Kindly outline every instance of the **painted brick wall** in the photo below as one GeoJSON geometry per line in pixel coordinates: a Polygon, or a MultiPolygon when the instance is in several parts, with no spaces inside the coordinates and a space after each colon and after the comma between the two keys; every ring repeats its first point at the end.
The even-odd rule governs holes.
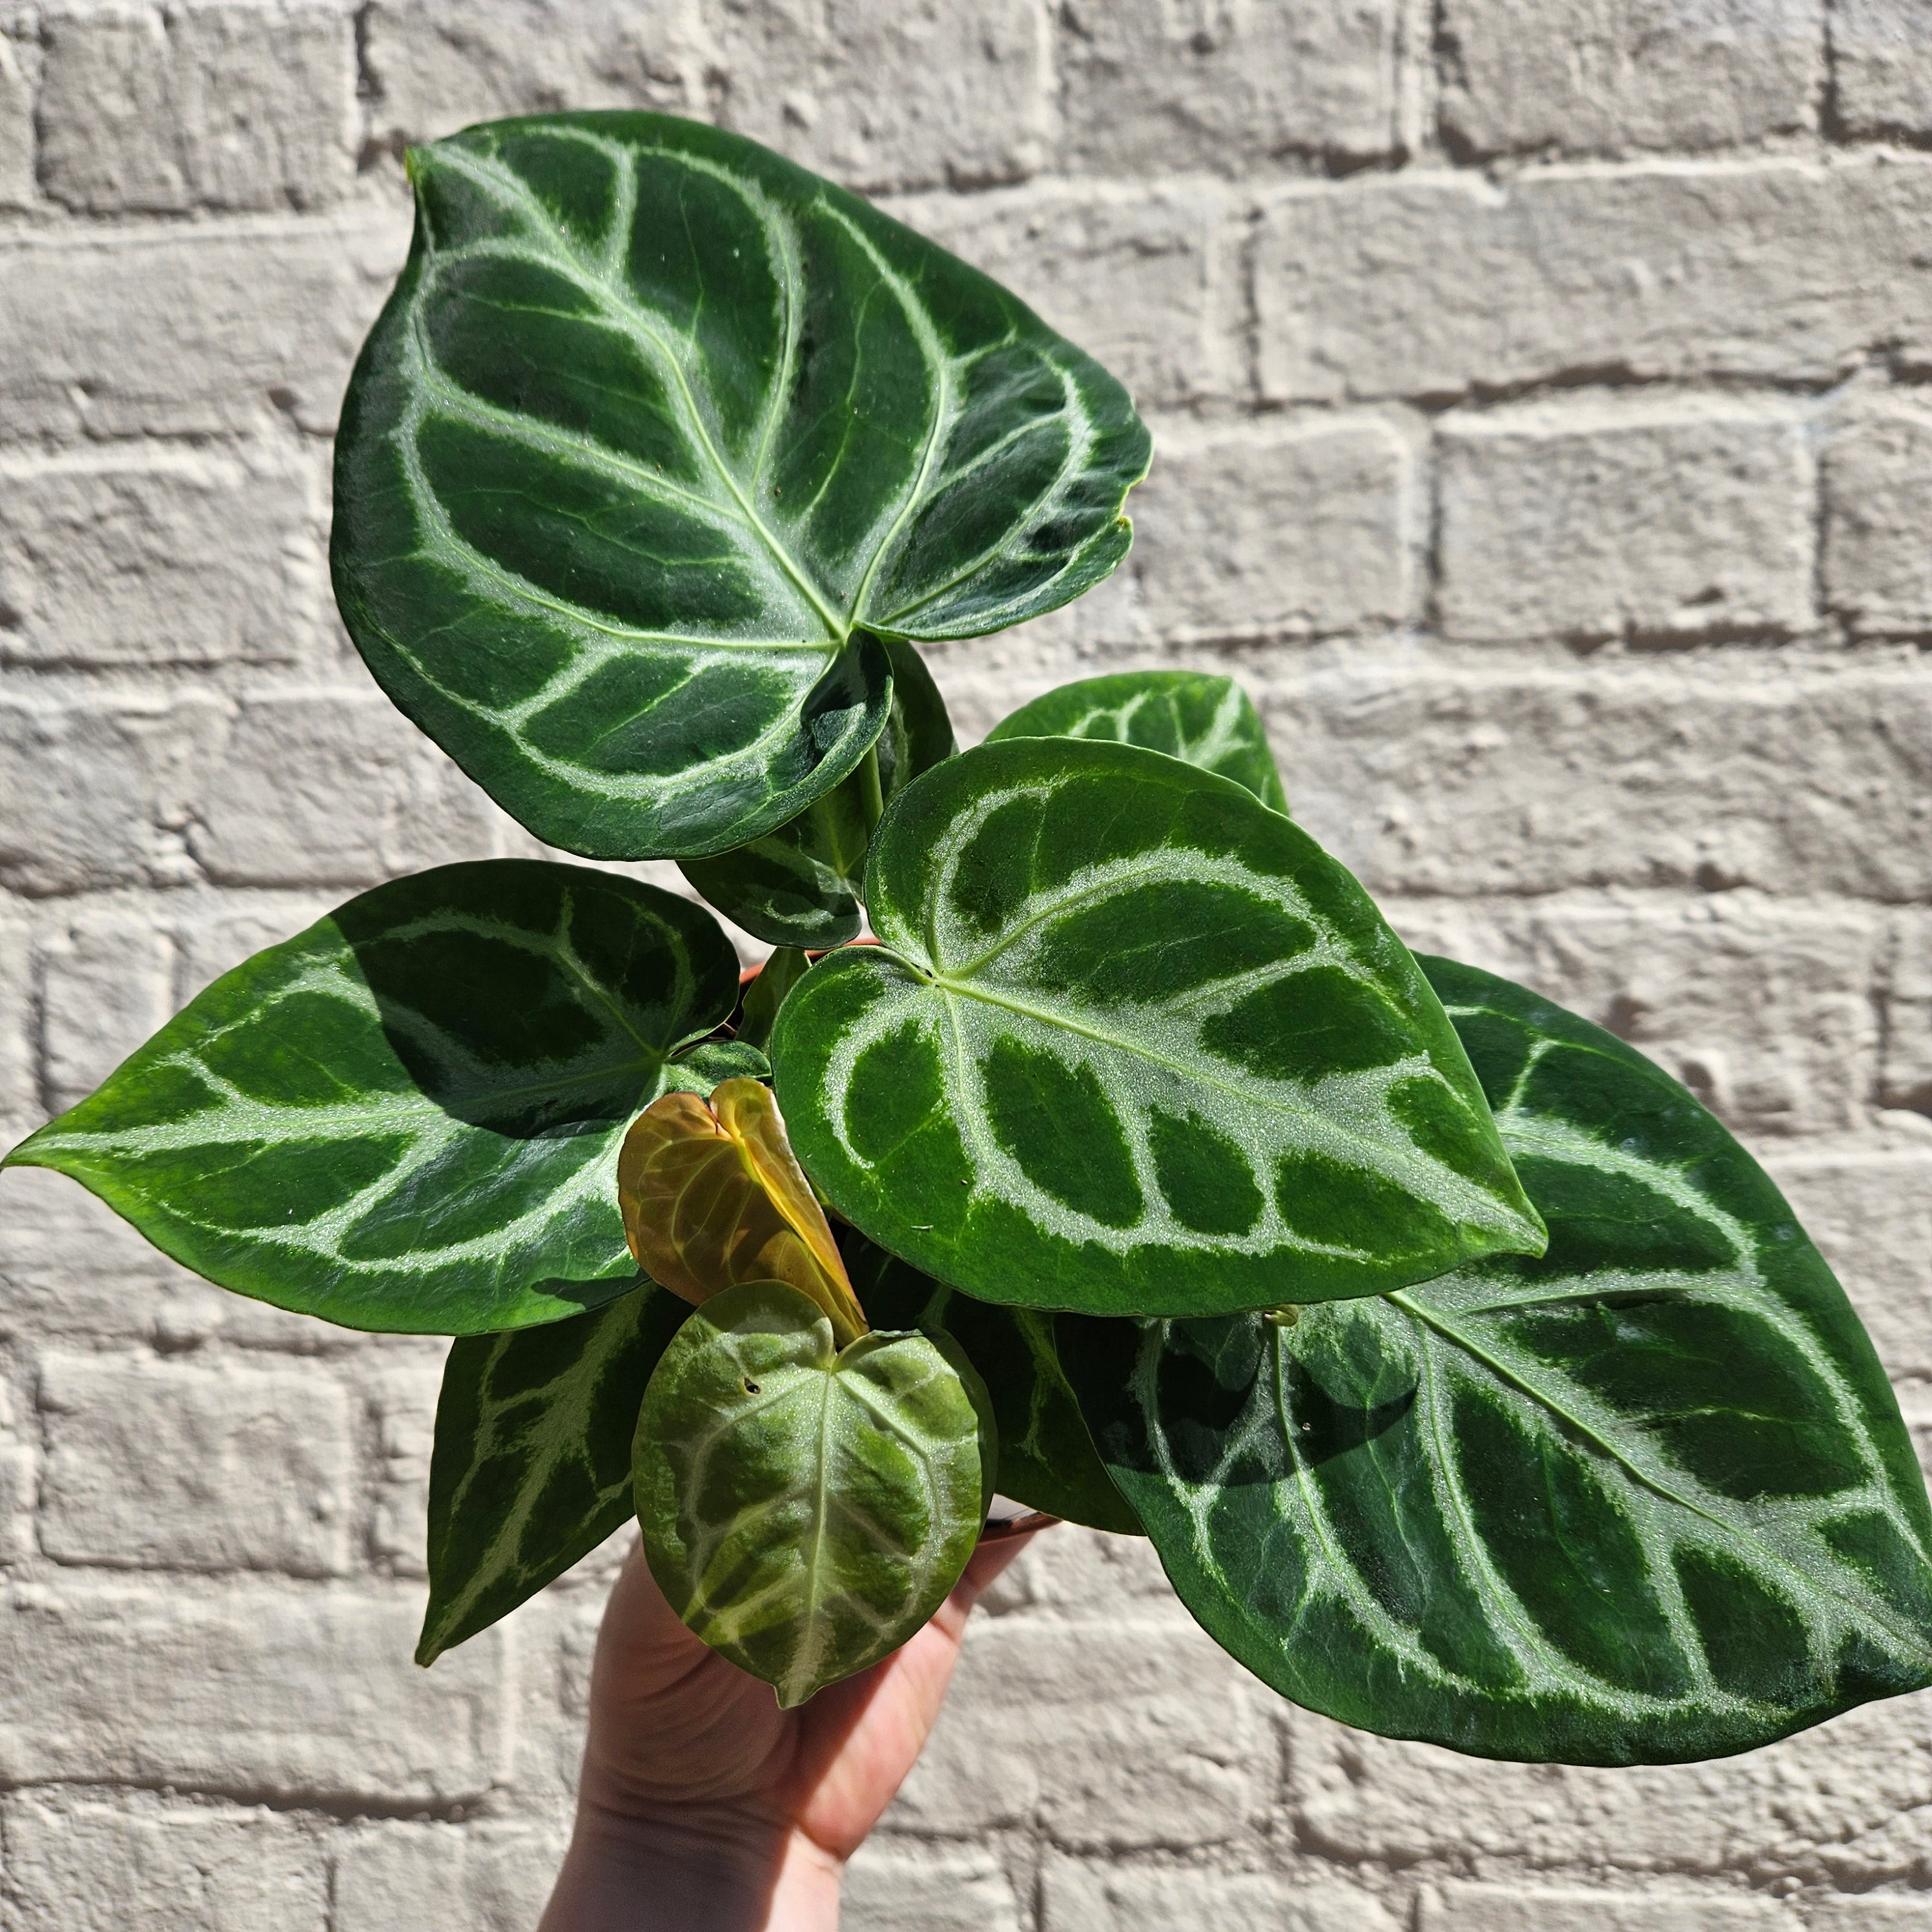
{"type": "MultiPolygon", "coordinates": [[[[350,360],[406,245],[401,148],[477,116],[561,105],[648,104],[718,119],[862,188],[1012,283],[1132,382],[1160,448],[1128,566],[1074,611],[934,657],[966,737],[1049,683],[1105,668],[1180,661],[1235,670],[1263,703],[1300,816],[1382,895],[1408,937],[1520,976],[1640,1042],[1719,1108],[1787,1184],[1870,1322],[1910,1416],[1932,1429],[1932,11],[1924,0],[280,0],[280,4],[0,0],[0,1129],[17,1133],[79,1095],[214,974],[397,871],[529,844],[377,695],[333,620],[323,569],[329,430],[350,360]]],[[[29,1173],[0,1184],[0,1927],[182,1932],[507,1932],[533,1922],[567,1819],[590,1650],[610,1556],[425,1675],[407,1660],[422,1592],[421,1509],[439,1348],[330,1331],[221,1294],[165,1264],[68,1183],[29,1173]]],[[[1321,1932],[1817,1932],[1932,1928],[1932,1696],[1886,1706],[1726,1764],[1620,1774],[1492,1766],[1365,1737],[1282,1707],[1192,1630],[1143,1548],[1060,1530],[1028,1554],[977,1625],[941,1732],[851,1880],[850,1924],[910,1932],[1137,1932],[1240,1924],[1321,1932]]]]}

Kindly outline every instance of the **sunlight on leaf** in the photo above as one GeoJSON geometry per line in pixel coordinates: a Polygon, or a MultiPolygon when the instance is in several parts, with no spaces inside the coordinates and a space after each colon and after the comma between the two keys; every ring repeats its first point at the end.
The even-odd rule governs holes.
{"type": "Polygon", "coordinates": [[[632,1252],[653,1280],[694,1306],[733,1286],[750,1281],[782,1281],[808,1298],[826,1316],[842,1347],[868,1330],[822,1209],[792,1154],[777,1106],[769,1090],[753,1079],[731,1079],[720,1084],[707,1102],[686,1092],[665,1094],[640,1115],[627,1134],[618,1162],[618,1198],[632,1252]]]}

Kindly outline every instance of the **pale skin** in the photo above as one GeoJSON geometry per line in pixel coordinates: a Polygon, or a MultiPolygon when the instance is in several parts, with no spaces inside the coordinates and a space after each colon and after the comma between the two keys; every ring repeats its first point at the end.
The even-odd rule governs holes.
{"type": "Polygon", "coordinates": [[[635,1548],[620,1574],[604,1615],[593,1665],[589,1727],[574,1834],[538,1932],[836,1932],[843,1868],[898,1792],[936,1722],[974,1604],[1029,1540],[1020,1536],[982,1545],[938,1614],[902,1649],[864,1673],[821,1691],[798,1710],[782,1712],[770,1689],[706,1647],[674,1616],[635,1548]]]}

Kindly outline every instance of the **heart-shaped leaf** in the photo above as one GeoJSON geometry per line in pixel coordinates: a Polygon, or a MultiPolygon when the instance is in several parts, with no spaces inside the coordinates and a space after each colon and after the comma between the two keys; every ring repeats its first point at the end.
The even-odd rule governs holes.
{"type": "Polygon", "coordinates": [[[813,1303],[782,1283],[747,1283],[709,1300],[679,1330],[651,1378],[638,1423],[634,1486],[644,1549],[653,1575],[676,1613],[706,1643],[773,1687],[785,1708],[876,1662],[913,1636],[943,1602],[972,1552],[992,1490],[998,1442],[972,1367],[948,1337],[874,1332],[838,1352],[830,1324],[813,1303]]]}
{"type": "Polygon", "coordinates": [[[1232,779],[1278,812],[1287,813],[1288,801],[1260,717],[1246,691],[1232,677],[1192,672],[1151,670],[1115,674],[1072,682],[1049,691],[1002,720],[987,735],[988,743],[1019,738],[1068,737],[1126,742],[1158,751],[1232,779]]]}
{"type": "Polygon", "coordinates": [[[1041,1310],[998,1306],[974,1299],[936,1282],[849,1228],[842,1232],[840,1245],[867,1316],[878,1328],[946,1334],[961,1346],[986,1388],[998,1435],[1000,1493],[1029,1508],[1106,1532],[1138,1535],[1144,1532],[1096,1453],[1078,1402],[1058,1355],[1054,1316],[1041,1310]]]}
{"type": "Polygon", "coordinates": [[[770,1046],[775,1076],[800,1159],[841,1213],[882,1245],[980,1300],[1112,1314],[1198,1314],[1386,1292],[1494,1252],[1540,1252],[1544,1233],[1516,1181],[1461,1045],[1420,972],[1354,880],[1295,826],[1232,782],[1137,747],[1049,739],[980,746],[928,772],[889,808],[868,866],[868,904],[881,948],[854,948],[822,960],[785,1000],[770,1046]]]}
{"type": "Polygon", "coordinates": [[[894,679],[879,640],[974,637],[1059,606],[1108,575],[1129,545],[1123,500],[1146,470],[1149,440],[1121,386],[989,279],[851,196],[738,136],[668,116],[602,112],[549,116],[478,126],[410,154],[418,219],[410,262],[356,365],[338,441],[332,568],[344,622],[379,681],[405,711],[526,826],[550,843],[596,856],[705,856],[745,844],[793,818],[854,770],[885,726],[894,679]]]}
{"type": "Polygon", "coordinates": [[[812,1301],[830,1320],[840,1346],[865,1334],[867,1326],[821,1207],[793,1154],[770,1090],[752,1079],[733,1079],[718,1085],[708,1102],[688,1093],[671,1093],[654,1102],[629,1128],[617,1164],[617,1195],[631,1252],[652,1279],[694,1306],[735,1285],[751,1281],[783,1281],[812,1301]]]}
{"type": "Polygon", "coordinates": [[[52,1167],[82,1181],[169,1255],[224,1287],[353,1328],[447,1334],[490,1331],[556,1320],[616,1295],[636,1279],[616,1200],[618,1144],[635,1113],[676,1080],[704,1084],[673,1057],[727,1017],[736,998],[736,958],[712,919],[672,894],[582,867],[505,860],[440,868],[362,894],[296,938],[259,954],[207,988],[91,1096],[14,1149],[8,1162],[52,1167]]]}
{"type": "Polygon", "coordinates": [[[894,700],[891,719],[874,749],[850,778],[786,824],[744,846],[711,858],[682,862],[680,870],[708,902],[752,934],[781,947],[829,950],[856,937],[862,923],[862,877],[867,851],[885,801],[956,748],[949,716],[929,674],[910,646],[895,641],[887,644],[894,668],[894,700]]]}
{"type": "Polygon", "coordinates": [[[632,1516],[632,1448],[645,1389],[656,1361],[690,1311],[683,1302],[648,1284],[587,1313],[537,1328],[456,1340],[447,1358],[436,1413],[429,1487],[428,1551],[430,1592],[416,1661],[424,1665],[498,1621],[575,1564],[632,1516]]]}
{"type": "Polygon", "coordinates": [[[1364,1728],[1503,1757],[1604,1764],[1698,1759],[1749,1749],[1870,1699],[1932,1684],[1932,1511],[1888,1381],[1841,1290],[1767,1177],[1684,1088],[1620,1041],[1516,986],[1444,961],[1427,968],[1465,1039],[1551,1240],[1540,1262],[1495,1261],[1388,1298],[1304,1309],[1288,1328],[1258,1317],[1145,1327],[1089,1322],[1068,1358],[1100,1448],[1192,1613],[1235,1657],[1295,1701],[1364,1728]]]}

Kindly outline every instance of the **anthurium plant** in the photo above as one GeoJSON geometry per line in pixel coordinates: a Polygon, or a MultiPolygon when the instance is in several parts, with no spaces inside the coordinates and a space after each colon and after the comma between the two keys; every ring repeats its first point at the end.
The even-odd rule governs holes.
{"type": "Polygon", "coordinates": [[[1284,1696],[1358,1726],[1492,1756],[1610,1765],[1734,1753],[1932,1678],[1932,1512],[1886,1376],[1842,1291],[1764,1172],[1688,1091],[1624,1043],[1519,986],[1406,949],[1358,882],[1295,823],[1254,706],[1227,678],[1158,670],[1088,679],[1032,702],[962,754],[920,646],[983,635],[1068,603],[1119,563],[1150,442],[1122,386],[993,281],[851,196],[732,135],[667,117],[586,113],[486,124],[414,152],[415,245],[353,375],[338,452],[332,569],[343,617],[372,672],[402,710],[543,842],[594,860],[676,860],[697,896],[778,950],[747,986],[726,934],[700,904],[592,866],[506,860],[444,867],[370,891],[216,982],[87,1098],[8,1157],[73,1175],[186,1266],[234,1291],[354,1328],[452,1335],[431,1470],[424,1664],[507,1613],[634,1516],[653,1574],[690,1628],[791,1706],[890,1653],[929,1618],[965,1564],[994,1498],[1151,1544],[1202,1627],[1284,1696]]]}

